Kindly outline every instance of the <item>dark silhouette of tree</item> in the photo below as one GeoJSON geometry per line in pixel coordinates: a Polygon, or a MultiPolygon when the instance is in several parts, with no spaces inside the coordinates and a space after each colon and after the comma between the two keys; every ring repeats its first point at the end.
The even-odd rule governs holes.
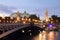
{"type": "Polygon", "coordinates": [[[51,17],[55,20],[58,18],[57,15],[52,15],[51,17]]]}
{"type": "Polygon", "coordinates": [[[34,19],[40,20],[39,19],[36,15],[35,15],[30,15],[29,18],[34,19]]]}
{"type": "Polygon", "coordinates": [[[53,15],[51,16],[52,18],[54,23],[58,24],[60,21],[60,17],[57,16],[57,15],[53,15]]]}
{"type": "Polygon", "coordinates": [[[58,17],[58,21],[60,25],[60,17],[58,17]]]}

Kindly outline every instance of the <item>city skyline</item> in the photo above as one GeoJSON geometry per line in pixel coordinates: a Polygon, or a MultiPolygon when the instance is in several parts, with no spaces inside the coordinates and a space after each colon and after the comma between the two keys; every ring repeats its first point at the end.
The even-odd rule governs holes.
{"type": "Polygon", "coordinates": [[[13,11],[20,10],[20,12],[24,12],[26,10],[27,12],[31,14],[36,14],[36,15],[39,15],[41,17],[41,19],[44,19],[45,16],[45,13],[46,13],[46,8],[48,10],[48,13],[49,13],[49,18],[51,15],[57,15],[60,16],[60,12],[59,11],[60,11],[60,6],[59,3],[60,3],[60,0],[18,0],[16,1],[16,0],[0,0],[0,15],[1,13],[5,15],[9,14],[8,15],[14,12],[13,11]],[[8,14],[8,13],[10,13],[8,14]]]}

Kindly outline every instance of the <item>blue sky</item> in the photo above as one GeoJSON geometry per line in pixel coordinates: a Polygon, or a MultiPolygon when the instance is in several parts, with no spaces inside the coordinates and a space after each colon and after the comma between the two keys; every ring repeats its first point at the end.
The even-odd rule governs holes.
{"type": "Polygon", "coordinates": [[[7,15],[7,13],[10,13],[8,15],[12,13],[13,11],[12,10],[16,10],[16,9],[19,9],[20,10],[20,12],[24,12],[26,10],[28,13],[30,13],[30,14],[36,14],[36,15],[39,15],[41,18],[44,19],[45,16],[46,8],[48,11],[49,12],[49,17],[54,14],[60,16],[60,0],[0,0],[0,8],[1,10],[0,11],[4,12],[7,15]],[[3,6],[1,7],[1,6],[3,6]],[[6,13],[7,12],[7,13],[6,13]]]}

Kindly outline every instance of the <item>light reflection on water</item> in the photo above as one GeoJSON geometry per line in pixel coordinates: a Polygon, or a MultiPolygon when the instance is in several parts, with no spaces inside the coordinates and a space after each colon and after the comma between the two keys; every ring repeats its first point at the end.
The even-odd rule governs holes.
{"type": "Polygon", "coordinates": [[[33,40],[60,40],[60,32],[55,32],[57,31],[53,32],[55,31],[46,32],[48,31],[42,31],[44,32],[40,32],[38,36],[34,37],[33,40]]]}

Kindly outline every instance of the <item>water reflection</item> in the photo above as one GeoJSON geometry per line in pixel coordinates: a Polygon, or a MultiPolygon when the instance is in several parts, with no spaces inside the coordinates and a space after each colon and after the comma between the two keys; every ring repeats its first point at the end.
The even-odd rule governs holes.
{"type": "Polygon", "coordinates": [[[42,31],[44,32],[40,32],[38,36],[34,37],[33,40],[59,40],[59,36],[58,38],[59,35],[59,32],[54,31],[56,32],[52,31],[48,32],[46,31],[42,31]]]}

